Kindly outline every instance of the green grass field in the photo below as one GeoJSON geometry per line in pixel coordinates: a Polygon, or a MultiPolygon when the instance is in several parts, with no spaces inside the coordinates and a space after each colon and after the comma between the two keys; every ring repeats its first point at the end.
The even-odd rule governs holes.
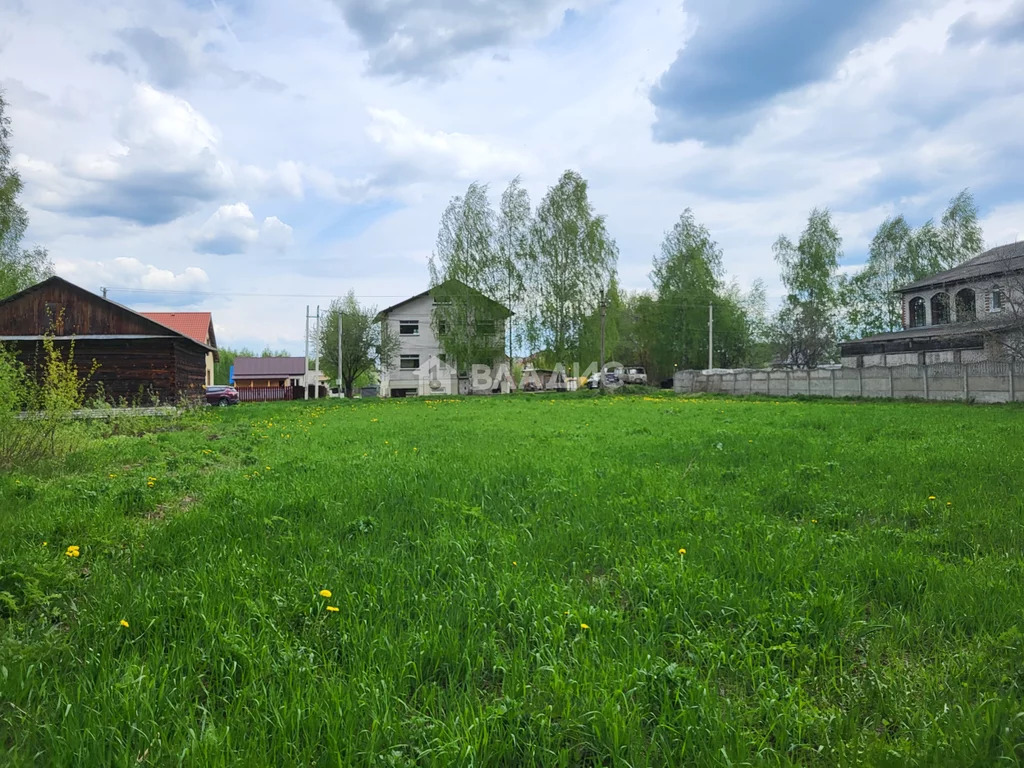
{"type": "Polygon", "coordinates": [[[218,409],[91,442],[59,466],[0,476],[0,744],[4,764],[53,766],[224,765],[322,766],[1013,765],[1024,759],[1024,409],[962,404],[563,396],[301,403],[218,409]]]}

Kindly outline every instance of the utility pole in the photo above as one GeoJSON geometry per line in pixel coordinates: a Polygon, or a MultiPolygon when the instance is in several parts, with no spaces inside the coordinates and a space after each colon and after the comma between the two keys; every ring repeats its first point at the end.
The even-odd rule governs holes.
{"type": "Polygon", "coordinates": [[[316,312],[315,351],[315,358],[314,399],[319,399],[320,356],[320,344],[321,336],[320,332],[321,326],[321,318],[320,307],[318,304],[316,312]]]}
{"type": "Polygon", "coordinates": [[[345,381],[341,375],[341,320],[342,314],[341,307],[338,307],[338,394],[344,397],[348,394],[345,390],[345,381]]]}
{"type": "Polygon", "coordinates": [[[713,325],[714,321],[713,308],[713,304],[709,303],[709,317],[708,340],[708,368],[709,370],[713,368],[713,325]]]}
{"type": "Polygon", "coordinates": [[[306,312],[305,345],[303,384],[304,394],[304,400],[308,400],[308,379],[309,357],[309,305],[307,305],[306,312]]]}
{"type": "Polygon", "coordinates": [[[605,328],[606,312],[608,304],[606,298],[604,289],[602,288],[600,302],[600,318],[601,322],[600,329],[600,358],[599,379],[603,385],[603,379],[605,360],[605,328]]]}

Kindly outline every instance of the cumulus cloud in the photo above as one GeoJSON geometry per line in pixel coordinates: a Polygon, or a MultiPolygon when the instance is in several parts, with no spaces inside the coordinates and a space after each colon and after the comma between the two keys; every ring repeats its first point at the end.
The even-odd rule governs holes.
{"type": "Polygon", "coordinates": [[[39,187],[37,202],[42,208],[85,217],[113,217],[145,225],[167,223],[193,210],[199,203],[215,199],[232,187],[232,171],[219,155],[218,142],[215,130],[187,101],[145,85],[135,87],[133,98],[121,113],[115,141],[105,151],[75,155],[59,167],[51,163],[27,161],[23,166],[39,187]]]}
{"type": "Polygon", "coordinates": [[[774,0],[767,2],[744,0],[694,0],[685,6],[694,16],[694,31],[650,92],[656,111],[654,137],[661,142],[694,139],[711,143],[728,143],[751,128],[759,110],[780,94],[828,77],[851,49],[867,35],[866,19],[892,0],[858,0],[854,2],[822,2],[818,0],[774,0]]]}
{"type": "Polygon", "coordinates": [[[286,250],[291,244],[292,228],[274,216],[265,218],[262,223],[258,222],[246,203],[239,202],[235,204],[223,205],[207,220],[195,237],[195,250],[205,253],[225,255],[243,253],[256,246],[276,251],[286,250]]]}
{"type": "Polygon", "coordinates": [[[457,132],[429,131],[416,124],[397,110],[369,108],[371,122],[367,129],[368,136],[391,157],[406,166],[428,174],[454,175],[462,179],[476,179],[494,174],[511,175],[530,171],[536,165],[530,157],[495,145],[478,137],[457,132]]]}
{"type": "Polygon", "coordinates": [[[133,257],[118,257],[108,261],[58,260],[55,264],[56,273],[68,280],[90,290],[98,291],[102,286],[110,289],[109,297],[122,303],[179,306],[186,306],[196,303],[199,299],[195,292],[203,292],[209,289],[209,277],[201,267],[189,266],[178,272],[144,263],[133,257]]]}
{"type": "Polygon", "coordinates": [[[557,28],[567,11],[598,4],[597,0],[454,0],[334,0],[348,25],[369,53],[369,68],[372,73],[407,78],[422,76],[438,76],[449,71],[454,59],[474,51],[499,48],[548,33],[557,28]]]}
{"type": "Polygon", "coordinates": [[[116,36],[125,46],[132,59],[123,50],[110,50],[93,55],[93,61],[115,67],[129,74],[137,74],[165,90],[179,89],[192,82],[209,76],[228,86],[250,85],[258,89],[277,92],[285,89],[285,84],[259,73],[231,68],[216,55],[216,45],[204,45],[194,34],[183,39],[173,35],[166,35],[148,27],[130,27],[118,30],[116,36]]]}

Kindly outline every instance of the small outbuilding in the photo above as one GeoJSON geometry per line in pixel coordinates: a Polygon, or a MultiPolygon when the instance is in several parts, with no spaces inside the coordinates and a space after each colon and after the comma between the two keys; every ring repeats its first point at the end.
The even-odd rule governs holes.
{"type": "Polygon", "coordinates": [[[0,301],[0,343],[16,351],[20,360],[31,371],[38,371],[43,361],[43,337],[50,336],[65,357],[73,346],[75,362],[81,375],[85,376],[96,366],[86,390],[92,396],[101,390],[106,399],[143,403],[172,402],[203,396],[208,355],[216,355],[215,347],[55,276],[0,301]]]}

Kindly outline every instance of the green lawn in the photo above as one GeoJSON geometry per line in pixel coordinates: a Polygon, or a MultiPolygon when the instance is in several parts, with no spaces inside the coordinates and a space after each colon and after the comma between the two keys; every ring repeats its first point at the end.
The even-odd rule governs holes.
{"type": "Polygon", "coordinates": [[[136,766],[759,765],[1012,765],[1024,758],[1024,409],[947,404],[580,396],[296,403],[219,409],[90,442],[59,466],[0,476],[0,749],[12,765],[136,766]]]}

